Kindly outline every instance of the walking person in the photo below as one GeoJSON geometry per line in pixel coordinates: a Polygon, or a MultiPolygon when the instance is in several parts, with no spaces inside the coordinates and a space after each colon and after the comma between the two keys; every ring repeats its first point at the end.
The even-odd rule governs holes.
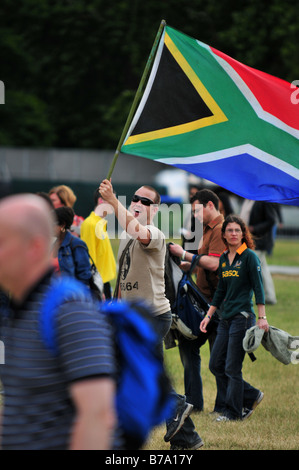
{"type": "MultiPolygon", "coordinates": [[[[112,183],[106,179],[102,181],[99,188],[102,198],[111,205],[124,232],[121,237],[118,257],[119,269],[116,287],[116,295],[122,299],[131,300],[141,298],[150,303],[153,309],[155,323],[160,339],[160,354],[163,358],[163,339],[170,328],[172,319],[169,302],[165,295],[164,268],[166,248],[165,236],[158,228],[153,225],[153,219],[159,208],[160,196],[156,190],[149,186],[142,186],[134,194],[131,202],[129,211],[120,203],[113,192],[112,183]]],[[[175,415],[167,424],[167,430],[164,440],[171,443],[171,449],[173,448],[172,439],[176,437],[175,449],[198,449],[204,444],[195,429],[190,416],[193,406],[186,402],[185,397],[176,394],[177,402],[177,407],[175,415]]]]}
{"type": "Polygon", "coordinates": [[[266,258],[267,254],[273,250],[274,244],[273,230],[277,221],[277,213],[275,208],[275,204],[262,201],[254,201],[245,199],[241,209],[240,215],[246,224],[255,241],[255,251],[261,263],[263,282],[265,294],[265,303],[273,305],[277,303],[275,288],[271,273],[266,258]]]}
{"type": "MultiPolygon", "coordinates": [[[[74,207],[77,197],[74,192],[69,186],[64,185],[60,185],[52,188],[49,192],[49,196],[55,209],[61,207],[71,207],[74,211],[74,207]]],[[[84,220],[84,218],[78,215],[74,212],[73,222],[70,230],[74,236],[80,237],[80,229],[81,225],[84,220]]]]}
{"type": "Polygon", "coordinates": [[[216,400],[217,408],[220,413],[216,421],[242,420],[250,416],[255,408],[262,401],[263,393],[246,382],[242,375],[242,367],[245,354],[242,343],[247,329],[255,324],[255,315],[253,307],[253,294],[254,292],[258,313],[258,327],[268,332],[269,328],[265,312],[265,300],[260,263],[258,257],[253,251],[254,245],[249,231],[242,219],[231,214],[225,220],[222,227],[222,236],[227,249],[220,258],[219,271],[219,283],[210,307],[199,328],[203,333],[207,333],[207,328],[217,308],[222,304],[222,317],[218,327],[216,339],[210,357],[210,370],[216,376],[217,390],[217,396],[216,400]]]}
{"type": "Polygon", "coordinates": [[[74,213],[72,208],[63,206],[54,210],[54,215],[56,218],[56,240],[53,249],[53,262],[58,273],[74,277],[87,285],[90,285],[90,280],[92,275],[91,268],[87,246],[83,240],[73,235],[70,231],[73,221],[74,213]]]}
{"type": "MultiPolygon", "coordinates": [[[[194,216],[203,224],[203,235],[198,242],[200,245],[198,252],[199,256],[197,268],[197,277],[196,282],[199,289],[210,303],[212,299],[218,283],[218,269],[220,256],[225,249],[225,245],[221,235],[221,229],[224,218],[219,210],[219,198],[214,192],[208,189],[203,189],[194,194],[191,200],[194,216]]],[[[206,335],[199,335],[199,337],[193,340],[188,339],[178,332],[178,345],[181,359],[184,369],[184,378],[185,392],[188,402],[192,403],[197,411],[202,411],[204,407],[203,388],[201,373],[201,360],[200,349],[208,339],[211,352],[215,340],[218,323],[215,319],[216,315],[209,327],[206,335]]],[[[169,248],[171,253],[181,258],[184,263],[190,263],[194,254],[185,250],[179,245],[172,244],[169,248]]]]}
{"type": "Polygon", "coordinates": [[[106,300],[111,298],[111,282],[116,276],[116,264],[108,233],[107,232],[107,222],[104,217],[102,217],[95,212],[97,208],[102,205],[103,201],[98,188],[94,194],[94,209],[81,225],[81,238],[87,245],[89,253],[97,268],[102,278],[104,285],[104,293],[106,300]]]}
{"type": "Polygon", "coordinates": [[[117,369],[112,328],[106,317],[100,313],[89,295],[73,294],[72,299],[60,301],[56,314],[56,331],[59,348],[57,356],[53,355],[44,343],[40,330],[41,309],[49,290],[55,281],[52,264],[51,253],[54,220],[46,202],[36,195],[19,195],[3,199],[0,204],[0,288],[10,293],[10,304],[6,312],[0,314],[0,339],[5,345],[5,363],[0,365],[0,375],[4,393],[4,400],[0,418],[0,428],[1,446],[3,450],[110,450],[117,445],[116,436],[117,420],[115,408],[116,380],[117,369]]]}

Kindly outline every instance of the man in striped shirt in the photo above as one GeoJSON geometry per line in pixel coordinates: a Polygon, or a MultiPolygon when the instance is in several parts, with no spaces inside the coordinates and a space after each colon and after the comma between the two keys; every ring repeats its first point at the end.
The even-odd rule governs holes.
{"type": "Polygon", "coordinates": [[[70,300],[62,303],[57,312],[56,332],[59,352],[57,358],[45,347],[39,328],[41,306],[47,291],[53,280],[51,253],[53,221],[46,203],[37,196],[31,195],[10,196],[0,203],[0,287],[11,295],[10,310],[0,318],[0,337],[5,349],[5,359],[0,366],[0,376],[4,392],[4,404],[0,414],[1,444],[3,449],[111,449],[115,445],[114,436],[116,421],[114,406],[116,365],[114,358],[112,333],[106,319],[99,314],[88,296],[75,296],[70,300]]]}

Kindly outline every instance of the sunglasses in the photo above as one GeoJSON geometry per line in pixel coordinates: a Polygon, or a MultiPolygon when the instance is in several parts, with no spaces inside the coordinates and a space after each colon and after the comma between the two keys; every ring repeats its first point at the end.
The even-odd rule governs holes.
{"type": "Polygon", "coordinates": [[[134,202],[135,203],[140,201],[142,205],[149,206],[153,204],[156,204],[152,200],[146,197],[142,197],[135,194],[132,198],[132,202],[134,202]]]}

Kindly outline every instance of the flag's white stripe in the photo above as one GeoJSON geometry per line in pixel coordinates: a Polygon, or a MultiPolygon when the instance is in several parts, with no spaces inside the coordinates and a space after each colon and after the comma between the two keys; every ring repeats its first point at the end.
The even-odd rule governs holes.
{"type": "MultiPolygon", "coordinates": [[[[206,47],[221,66],[227,73],[234,82],[246,99],[254,109],[259,118],[275,126],[299,139],[299,131],[291,127],[273,115],[269,113],[263,109],[253,93],[240,76],[231,65],[222,58],[217,55],[213,53],[209,46],[206,47]]],[[[199,41],[197,41],[202,47],[204,45],[199,41]]],[[[291,100],[291,94],[290,97],[291,100]]]]}
{"type": "Polygon", "coordinates": [[[157,49],[156,56],[152,68],[149,79],[142,97],[131,123],[124,142],[127,140],[138,121],[145,105],[152,87],[154,80],[155,80],[157,71],[159,66],[162,53],[164,45],[165,29],[164,28],[159,45],[157,49]]]}
{"type": "Polygon", "coordinates": [[[185,157],[181,157],[159,158],[154,160],[162,163],[171,165],[184,164],[195,164],[206,163],[228,158],[233,157],[237,155],[248,154],[261,161],[272,166],[277,169],[286,173],[299,180],[299,169],[288,163],[249,144],[239,146],[204,154],[185,157]]]}

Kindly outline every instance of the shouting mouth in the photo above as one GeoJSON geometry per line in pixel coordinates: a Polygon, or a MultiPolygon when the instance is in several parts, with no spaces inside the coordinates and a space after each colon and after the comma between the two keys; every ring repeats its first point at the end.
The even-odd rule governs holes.
{"type": "Polygon", "coordinates": [[[132,208],[132,212],[135,218],[136,218],[141,214],[141,210],[139,208],[135,207],[136,208],[132,208]]]}

